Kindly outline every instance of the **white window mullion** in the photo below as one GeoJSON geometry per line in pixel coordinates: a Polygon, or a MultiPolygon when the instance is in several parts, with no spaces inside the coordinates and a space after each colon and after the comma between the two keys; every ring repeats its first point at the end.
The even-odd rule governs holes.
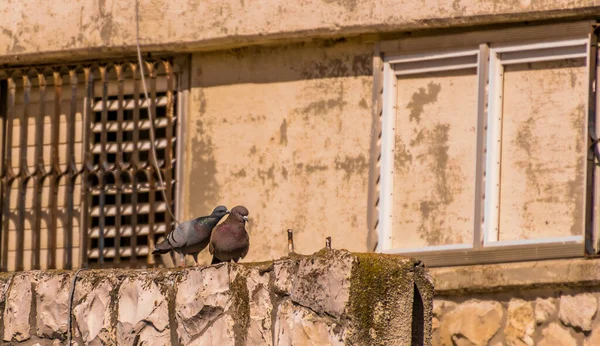
{"type": "Polygon", "coordinates": [[[499,232],[498,233],[500,186],[501,141],[502,129],[502,108],[503,76],[504,68],[502,65],[497,52],[494,49],[490,50],[489,73],[489,80],[487,145],[485,185],[484,230],[484,245],[498,240],[499,232]]]}
{"type": "Polygon", "coordinates": [[[381,162],[380,196],[379,205],[378,242],[377,251],[381,252],[391,249],[392,245],[393,213],[393,204],[394,178],[393,174],[394,164],[395,129],[396,119],[396,87],[397,79],[389,62],[384,62],[383,83],[383,100],[381,149],[382,147],[381,162]]]}

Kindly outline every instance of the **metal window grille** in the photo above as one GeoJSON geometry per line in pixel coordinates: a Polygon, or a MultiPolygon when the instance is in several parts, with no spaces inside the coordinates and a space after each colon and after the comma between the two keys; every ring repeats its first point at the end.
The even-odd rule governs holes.
{"type": "Polygon", "coordinates": [[[0,113],[2,117],[3,154],[1,184],[2,219],[0,237],[2,271],[109,266],[143,267],[154,263],[150,250],[160,236],[170,231],[173,221],[167,210],[167,204],[174,208],[176,153],[176,107],[178,71],[170,59],[159,59],[140,66],[134,61],[23,68],[0,71],[0,113]],[[157,161],[163,175],[164,186],[160,186],[151,151],[150,127],[154,127],[157,161]],[[144,71],[150,99],[145,100],[140,74],[144,71]],[[164,188],[168,201],[164,200],[161,192],[164,188]],[[149,108],[155,121],[149,119],[149,108]]]}

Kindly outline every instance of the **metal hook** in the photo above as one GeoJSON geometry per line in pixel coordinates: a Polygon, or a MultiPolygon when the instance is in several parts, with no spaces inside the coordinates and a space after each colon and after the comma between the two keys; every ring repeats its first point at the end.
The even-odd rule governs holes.
{"type": "Polygon", "coordinates": [[[290,254],[294,253],[294,246],[293,235],[293,231],[292,229],[288,229],[287,231],[288,237],[288,253],[290,254]]]}

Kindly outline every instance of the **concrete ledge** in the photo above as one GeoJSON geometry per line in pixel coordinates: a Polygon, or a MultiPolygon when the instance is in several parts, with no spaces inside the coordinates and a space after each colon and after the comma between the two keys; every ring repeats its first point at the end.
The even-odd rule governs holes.
{"type": "MultiPolygon", "coordinates": [[[[179,0],[139,0],[141,43],[146,51],[185,51],[222,49],[257,44],[379,33],[385,33],[457,26],[468,26],[564,18],[592,18],[600,11],[600,2],[589,0],[574,0],[566,2],[561,0],[525,0],[505,2],[499,1],[441,0],[429,5],[408,0],[401,1],[309,0],[299,2],[280,0],[261,1],[227,0],[215,2],[179,0]]],[[[94,1],[60,0],[51,2],[40,0],[3,0],[0,6],[0,64],[34,63],[52,59],[97,58],[112,55],[133,53],[135,48],[136,18],[135,0],[106,0],[94,1]]]]}
{"type": "Polygon", "coordinates": [[[295,256],[265,263],[227,264],[171,270],[87,270],[76,273],[67,271],[34,271],[0,275],[0,339],[13,345],[64,345],[70,331],[76,344],[96,344],[125,345],[137,344],[156,345],[178,344],[189,345],[290,345],[294,344],[345,345],[431,345],[431,322],[433,287],[427,274],[417,261],[404,257],[369,254],[353,254],[346,251],[324,250],[310,256],[295,256]]]}
{"type": "Polygon", "coordinates": [[[562,286],[577,287],[596,285],[600,284],[600,259],[565,259],[563,260],[553,260],[509,263],[503,264],[479,265],[457,267],[435,268],[430,269],[437,295],[452,295],[460,293],[490,292],[520,288],[538,288],[562,286]]]}

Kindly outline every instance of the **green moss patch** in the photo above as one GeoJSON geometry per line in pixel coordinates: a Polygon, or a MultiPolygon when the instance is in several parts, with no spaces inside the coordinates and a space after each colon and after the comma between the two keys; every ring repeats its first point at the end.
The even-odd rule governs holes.
{"type": "Polygon", "coordinates": [[[396,308],[400,300],[400,296],[412,287],[414,283],[413,268],[416,261],[401,256],[374,254],[355,254],[356,258],[352,271],[349,302],[349,316],[357,332],[352,337],[354,343],[362,345],[385,345],[385,335],[390,334],[390,322],[396,319],[406,312],[396,308]]]}

